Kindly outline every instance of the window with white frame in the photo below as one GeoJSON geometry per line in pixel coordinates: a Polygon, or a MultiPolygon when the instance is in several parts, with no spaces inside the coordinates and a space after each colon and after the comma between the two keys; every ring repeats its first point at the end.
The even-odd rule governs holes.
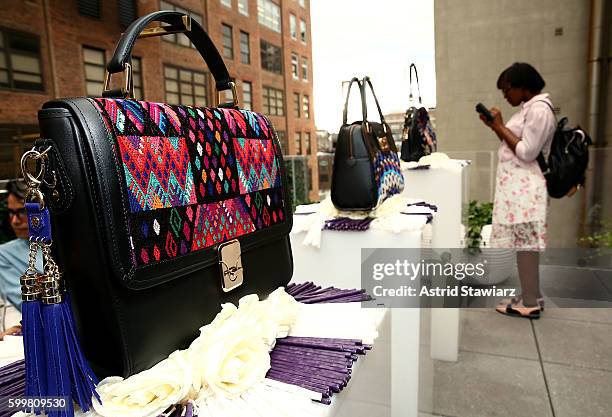
{"type": "Polygon", "coordinates": [[[293,103],[294,117],[296,118],[300,118],[301,112],[300,98],[300,94],[298,93],[294,93],[293,98],[293,103]]]}
{"type": "Polygon", "coordinates": [[[248,0],[238,0],[238,7],[239,13],[245,16],[249,16],[249,5],[248,0]]]}
{"type": "MultiPolygon", "coordinates": [[[[194,20],[201,25],[203,24],[203,19],[202,15],[192,12],[188,10],[175,5],[167,1],[161,0],[160,3],[160,10],[171,10],[187,14],[194,20]]],[[[190,47],[188,46],[194,47],[185,34],[170,34],[168,35],[162,36],[162,39],[167,42],[174,43],[183,46],[190,47]]]]}
{"type": "Polygon", "coordinates": [[[250,55],[250,38],[249,33],[242,31],[240,31],[240,46],[241,62],[244,64],[250,64],[251,60],[250,55]]]}
{"type": "Polygon", "coordinates": [[[222,37],[223,53],[224,57],[229,59],[233,59],[234,55],[233,46],[233,35],[232,26],[226,24],[222,24],[222,37]]]}
{"type": "Polygon", "coordinates": [[[276,32],[281,33],[281,15],[280,6],[271,0],[258,0],[258,19],[259,23],[263,25],[276,32]]]}
{"type": "Polygon", "coordinates": [[[307,41],[307,34],[306,23],[304,20],[300,20],[300,38],[303,43],[306,43],[307,41]]]}
{"type": "Polygon", "coordinates": [[[282,56],[282,52],[281,48],[268,42],[264,40],[260,40],[260,44],[261,64],[262,69],[278,74],[282,74],[283,61],[282,56]]]}
{"type": "Polygon", "coordinates": [[[304,118],[310,118],[310,103],[309,96],[307,95],[303,95],[302,100],[302,111],[304,118]]]}
{"type": "Polygon", "coordinates": [[[103,50],[89,47],[83,47],[83,51],[84,73],[85,79],[86,95],[90,97],[99,97],[102,92],[104,87],[105,69],[105,51],[103,50]]]}
{"type": "Polygon", "coordinates": [[[167,65],[164,65],[164,72],[166,98],[165,101],[170,104],[178,104],[203,107],[207,105],[207,94],[208,90],[207,83],[207,79],[204,73],[167,65]]]}
{"type": "Polygon", "coordinates": [[[39,91],[44,91],[43,83],[42,66],[40,55],[40,44],[38,36],[31,34],[7,30],[0,30],[0,88],[39,91]]]}
{"type": "Polygon", "coordinates": [[[298,59],[298,55],[294,53],[292,53],[291,58],[291,66],[293,79],[299,79],[299,72],[298,59]]]}
{"type": "Polygon", "coordinates": [[[301,154],[302,138],[301,132],[295,132],[294,137],[294,149],[295,153],[293,153],[297,155],[301,154]]]}
{"type": "Polygon", "coordinates": [[[232,1],[230,0],[221,0],[221,4],[229,8],[232,8],[232,1]]]}
{"type": "Polygon", "coordinates": [[[134,92],[133,98],[139,100],[144,100],[144,94],[142,76],[142,62],[141,58],[132,56],[131,59],[132,70],[133,88],[133,94],[134,92]]]}
{"type": "Polygon", "coordinates": [[[243,81],[242,86],[243,98],[242,103],[242,107],[247,110],[252,110],[253,105],[252,100],[252,83],[247,81],[243,81]]]}
{"type": "Polygon", "coordinates": [[[297,19],[295,15],[294,14],[290,14],[289,18],[290,20],[290,35],[292,39],[296,40],[297,38],[297,19]]]}
{"type": "Polygon", "coordinates": [[[302,78],[304,81],[308,81],[308,60],[306,57],[302,57],[301,68],[301,73],[302,78]]]}
{"type": "Polygon", "coordinates": [[[284,91],[270,87],[263,86],[263,113],[267,115],[274,116],[284,116],[284,91]]]}
{"type": "Polygon", "coordinates": [[[304,8],[305,8],[305,0],[297,0],[299,1],[299,5],[304,8]]]}

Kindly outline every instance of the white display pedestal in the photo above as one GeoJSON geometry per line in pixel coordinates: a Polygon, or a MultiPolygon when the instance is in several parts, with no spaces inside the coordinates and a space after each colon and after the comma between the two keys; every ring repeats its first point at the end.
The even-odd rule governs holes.
{"type": "MultiPolygon", "coordinates": [[[[320,248],[302,245],[305,233],[291,234],[291,240],[294,263],[293,283],[312,281],[321,286],[334,286],[340,288],[361,288],[361,248],[419,248],[421,244],[421,232],[408,232],[397,234],[376,230],[369,230],[361,232],[335,231],[323,230],[320,248]]],[[[373,381],[388,379],[390,371],[391,382],[390,407],[392,417],[418,417],[420,309],[414,308],[395,308],[389,310],[390,318],[390,335],[380,333],[381,343],[385,343],[384,338],[390,338],[390,356],[381,367],[367,367],[368,371],[360,370],[358,378],[373,381]]],[[[353,400],[343,392],[334,399],[337,403],[334,408],[342,409],[342,401],[353,400]]],[[[294,224],[303,220],[303,216],[295,215],[294,224]]],[[[360,398],[365,402],[372,401],[377,402],[378,398],[360,398]]]]}
{"type": "MultiPolygon", "coordinates": [[[[429,169],[417,170],[404,170],[405,186],[403,195],[409,198],[418,198],[437,206],[438,210],[432,224],[432,248],[458,248],[463,247],[462,225],[462,215],[464,207],[468,204],[468,179],[466,167],[461,167],[457,162],[447,167],[433,167],[429,169]]],[[[430,353],[432,358],[449,361],[456,361],[458,356],[460,309],[433,308],[431,320],[431,348],[430,353]]]]}

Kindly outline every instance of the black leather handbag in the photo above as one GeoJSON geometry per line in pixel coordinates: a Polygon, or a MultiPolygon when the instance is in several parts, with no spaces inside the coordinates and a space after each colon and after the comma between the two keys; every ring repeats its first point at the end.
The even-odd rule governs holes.
{"type": "Polygon", "coordinates": [[[428,112],[422,105],[422,101],[417,70],[415,64],[410,64],[410,87],[409,100],[413,100],[412,79],[413,69],[418,93],[418,107],[412,106],[406,110],[402,134],[401,153],[401,159],[406,162],[417,161],[422,157],[437,151],[437,141],[435,133],[432,126],[428,112]]]}
{"type": "Polygon", "coordinates": [[[378,206],[387,198],[402,191],[404,184],[404,179],[400,169],[399,159],[396,146],[390,128],[386,122],[369,78],[367,76],[361,81],[354,77],[349,84],[343,112],[343,123],[339,132],[334,158],[331,194],[332,201],[336,208],[342,210],[357,211],[374,209],[378,206]],[[348,106],[351,88],[354,83],[358,84],[361,96],[362,120],[347,124],[348,106]],[[370,89],[375,100],[381,123],[367,121],[366,85],[370,89]]]}
{"type": "Polygon", "coordinates": [[[199,334],[198,329],[212,320],[224,302],[235,302],[244,295],[256,293],[263,297],[291,280],[293,267],[289,235],[292,225],[292,210],[287,192],[284,163],[277,136],[269,118],[237,107],[235,84],[212,41],[200,25],[179,12],[159,11],[142,17],[133,22],[121,37],[108,67],[103,98],[60,99],[45,103],[39,114],[41,137],[37,149],[49,149],[49,169],[55,173],[55,181],[47,181],[43,192],[50,197],[57,259],[68,285],[82,348],[98,377],[117,374],[127,376],[151,367],[176,349],[185,348],[199,334]],[[130,100],[131,80],[130,54],[135,41],[151,21],[169,24],[156,32],[185,33],[205,60],[215,80],[217,91],[232,90],[234,102],[214,109],[130,100]],[[110,75],[124,72],[125,88],[110,90],[110,75]]]}

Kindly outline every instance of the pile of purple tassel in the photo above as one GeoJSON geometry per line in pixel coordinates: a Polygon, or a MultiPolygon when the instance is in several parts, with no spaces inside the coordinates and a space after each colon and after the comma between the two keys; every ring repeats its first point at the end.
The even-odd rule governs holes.
{"type": "MultiPolygon", "coordinates": [[[[20,360],[0,368],[0,398],[5,399],[23,396],[25,392],[25,360],[20,360]]],[[[2,417],[14,414],[14,411],[8,412],[6,415],[4,410],[0,410],[0,416],[2,417]]]]}
{"type": "Polygon", "coordinates": [[[344,231],[365,231],[369,229],[371,222],[375,219],[369,217],[362,219],[353,219],[346,217],[338,217],[333,219],[325,221],[323,229],[325,230],[344,231]]]}
{"type": "Polygon", "coordinates": [[[361,302],[373,300],[363,289],[340,289],[332,287],[323,288],[311,282],[307,282],[300,284],[288,284],[285,289],[287,293],[293,297],[298,301],[305,304],[328,303],[338,303],[361,302]]]}
{"type": "Polygon", "coordinates": [[[359,355],[363,355],[373,347],[364,344],[359,340],[306,337],[287,337],[282,339],[277,339],[275,348],[271,351],[271,367],[267,374],[267,378],[298,386],[322,394],[322,404],[331,404],[331,396],[335,393],[339,393],[348,383],[351,377],[352,367],[359,355]]]}

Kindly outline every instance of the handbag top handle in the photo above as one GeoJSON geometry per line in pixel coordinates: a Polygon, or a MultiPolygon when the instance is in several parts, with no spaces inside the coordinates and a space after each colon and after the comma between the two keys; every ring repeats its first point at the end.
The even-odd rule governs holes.
{"type": "MultiPolygon", "coordinates": [[[[237,105],[234,80],[229,74],[228,70],[219,52],[206,32],[198,22],[183,13],[172,11],[157,11],[141,17],[131,23],[117,43],[114,53],[107,65],[107,79],[110,80],[110,74],[126,71],[126,64],[130,62],[132,49],[136,40],[147,25],[153,22],[167,23],[172,27],[165,27],[167,33],[173,33],[182,32],[187,36],[204,59],[216,82],[216,88],[218,92],[231,89],[234,95],[234,105],[237,105]]],[[[105,90],[104,97],[120,97],[124,95],[120,90],[105,90]]]]}
{"type": "MultiPolygon", "coordinates": [[[[361,83],[357,77],[353,77],[350,81],[348,87],[344,106],[343,113],[343,125],[347,125],[348,111],[348,107],[350,94],[353,83],[357,83],[361,91],[361,83]]],[[[367,105],[365,103],[362,99],[362,112],[363,122],[367,121],[366,118],[367,111],[365,106],[367,105]]]]}
{"type": "Polygon", "coordinates": [[[366,93],[366,84],[369,85],[372,95],[374,98],[377,109],[380,117],[381,123],[387,130],[386,122],[378,100],[374,91],[373,86],[369,77],[365,76],[360,84],[360,88],[362,100],[364,111],[363,119],[364,123],[367,123],[367,116],[366,93]]]}
{"type": "Polygon", "coordinates": [[[419,83],[417,69],[415,64],[411,63],[409,70],[409,86],[410,90],[409,99],[410,101],[413,97],[412,82],[412,71],[414,68],[414,71],[416,82],[418,93],[418,98],[419,104],[422,104],[422,100],[421,96],[419,83]]]}

